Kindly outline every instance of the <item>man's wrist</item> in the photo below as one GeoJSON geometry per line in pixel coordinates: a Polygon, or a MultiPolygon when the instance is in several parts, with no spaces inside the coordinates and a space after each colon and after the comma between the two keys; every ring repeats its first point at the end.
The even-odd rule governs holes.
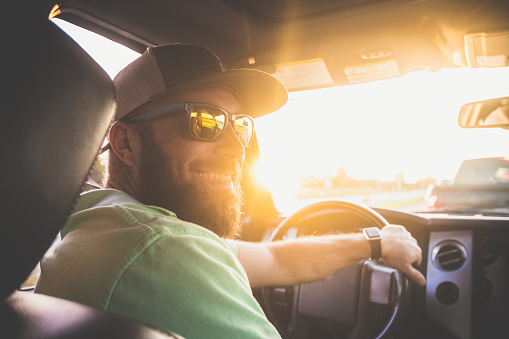
{"type": "Polygon", "coordinates": [[[363,232],[365,237],[368,241],[371,247],[371,259],[373,260],[380,259],[382,256],[381,242],[382,236],[379,228],[375,227],[370,227],[372,228],[367,228],[363,229],[363,232]]]}

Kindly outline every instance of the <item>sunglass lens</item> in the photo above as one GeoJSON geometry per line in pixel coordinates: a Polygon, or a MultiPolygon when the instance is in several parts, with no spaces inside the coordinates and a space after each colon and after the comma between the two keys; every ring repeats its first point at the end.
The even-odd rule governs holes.
{"type": "Polygon", "coordinates": [[[238,117],[235,121],[235,130],[239,139],[244,146],[249,146],[250,143],[253,135],[253,124],[252,120],[247,117],[238,117]]]}
{"type": "Polygon", "coordinates": [[[190,114],[190,131],[192,135],[200,139],[209,140],[216,140],[219,136],[224,128],[226,121],[226,117],[224,113],[212,107],[194,106],[190,114]]]}

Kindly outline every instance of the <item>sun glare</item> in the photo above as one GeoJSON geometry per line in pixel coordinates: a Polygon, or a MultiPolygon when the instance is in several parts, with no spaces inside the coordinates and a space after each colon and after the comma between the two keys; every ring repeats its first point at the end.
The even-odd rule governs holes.
{"type": "Polygon", "coordinates": [[[267,189],[271,189],[277,187],[279,192],[281,192],[285,195],[290,195],[294,193],[299,189],[298,176],[287,176],[282,172],[275,168],[269,163],[266,163],[264,159],[260,159],[255,165],[253,172],[258,184],[267,189]]]}
{"type": "Polygon", "coordinates": [[[433,73],[427,72],[412,73],[404,77],[344,87],[292,93],[286,106],[276,113],[257,119],[256,127],[262,158],[257,170],[264,185],[269,186],[273,194],[279,195],[290,187],[297,187],[301,179],[307,177],[325,178],[334,177],[339,169],[344,169],[349,176],[362,180],[373,179],[384,181],[394,181],[396,176],[403,175],[405,182],[415,182],[420,179],[431,178],[439,180],[452,179],[463,159],[490,156],[503,156],[509,154],[509,132],[500,129],[468,130],[461,129],[457,123],[457,115],[462,104],[473,101],[508,95],[506,82],[509,77],[509,68],[497,69],[466,69],[448,69],[433,73]]]}

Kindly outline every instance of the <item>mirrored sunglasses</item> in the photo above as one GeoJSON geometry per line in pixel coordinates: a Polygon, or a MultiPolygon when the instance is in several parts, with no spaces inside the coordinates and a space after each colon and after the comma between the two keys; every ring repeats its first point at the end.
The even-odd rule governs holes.
{"type": "Polygon", "coordinates": [[[148,121],[179,112],[186,112],[188,121],[189,133],[193,138],[205,141],[214,141],[219,139],[223,133],[230,120],[233,124],[235,132],[238,138],[244,147],[249,147],[252,141],[254,133],[254,124],[253,120],[250,116],[243,114],[236,114],[230,113],[218,107],[211,105],[199,103],[189,103],[178,103],[145,113],[127,120],[125,122],[148,121]]]}

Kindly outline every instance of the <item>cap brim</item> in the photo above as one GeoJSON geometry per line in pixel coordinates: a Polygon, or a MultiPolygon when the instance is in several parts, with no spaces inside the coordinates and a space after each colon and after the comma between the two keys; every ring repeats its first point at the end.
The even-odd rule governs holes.
{"type": "Polygon", "coordinates": [[[169,89],[149,98],[149,100],[153,100],[175,93],[192,88],[208,86],[215,86],[227,88],[236,93],[240,98],[242,107],[246,113],[255,118],[263,116],[278,110],[284,106],[288,99],[288,91],[282,82],[275,77],[267,73],[261,71],[249,69],[235,69],[213,74],[183,84],[169,89]]]}

